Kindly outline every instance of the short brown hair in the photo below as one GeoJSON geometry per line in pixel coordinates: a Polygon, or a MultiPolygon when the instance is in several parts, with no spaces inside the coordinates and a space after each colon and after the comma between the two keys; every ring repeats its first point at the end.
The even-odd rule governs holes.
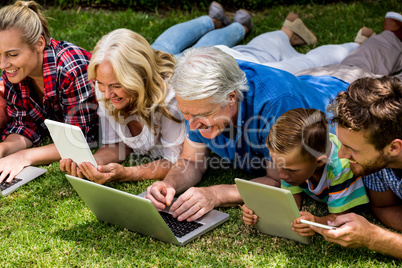
{"type": "Polygon", "coordinates": [[[363,132],[368,142],[373,145],[378,152],[383,149],[395,139],[402,137],[402,85],[400,79],[387,76],[379,78],[362,78],[357,80],[350,84],[346,92],[340,92],[336,98],[327,109],[334,115],[330,122],[336,123],[341,127],[349,129],[353,131],[363,132]]]}
{"type": "Polygon", "coordinates": [[[301,155],[304,159],[315,160],[321,155],[325,154],[329,143],[329,128],[325,113],[315,109],[310,109],[298,108],[289,111],[280,116],[272,127],[268,135],[266,143],[269,150],[276,153],[286,154],[299,146],[301,155]]]}

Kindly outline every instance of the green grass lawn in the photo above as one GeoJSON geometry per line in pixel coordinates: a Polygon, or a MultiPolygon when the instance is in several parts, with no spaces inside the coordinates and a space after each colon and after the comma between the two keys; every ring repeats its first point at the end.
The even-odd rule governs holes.
{"type": "MultiPolygon", "coordinates": [[[[319,235],[314,236],[312,245],[303,245],[293,241],[261,234],[251,227],[242,224],[240,207],[219,209],[230,214],[230,220],[219,227],[184,247],[179,247],[152,239],[116,226],[112,226],[98,221],[71,187],[60,170],[58,162],[43,167],[49,169],[46,174],[5,198],[0,198],[0,267],[57,267],[61,266],[74,267],[135,267],[139,266],[152,267],[225,267],[229,266],[244,267],[266,266],[271,267],[391,267],[402,266],[402,262],[389,257],[366,249],[346,249],[326,241],[319,235]]],[[[325,5],[304,5],[280,6],[253,12],[255,27],[254,31],[245,39],[245,43],[258,34],[279,29],[289,11],[297,13],[316,34],[319,40],[319,45],[352,42],[359,29],[363,26],[372,27],[378,34],[382,29],[383,17],[387,11],[401,11],[401,1],[363,1],[325,5]]],[[[157,36],[170,26],[205,14],[205,10],[195,10],[190,13],[178,11],[154,13],[144,13],[131,10],[121,11],[78,10],[61,11],[57,9],[49,9],[46,15],[53,18],[50,22],[54,38],[58,40],[67,40],[91,51],[101,36],[117,28],[128,28],[140,33],[151,43],[155,40],[157,36]]],[[[235,170],[210,170],[205,176],[200,185],[204,186],[220,183],[233,183],[234,177],[251,178],[248,174],[235,170]]],[[[152,181],[130,183],[113,183],[109,186],[138,195],[150,185],[152,181]]],[[[309,200],[305,204],[305,209],[317,215],[327,214],[326,207],[309,200]]],[[[377,224],[367,207],[358,211],[377,224]]],[[[297,48],[302,52],[306,52],[316,46],[297,48]]]]}

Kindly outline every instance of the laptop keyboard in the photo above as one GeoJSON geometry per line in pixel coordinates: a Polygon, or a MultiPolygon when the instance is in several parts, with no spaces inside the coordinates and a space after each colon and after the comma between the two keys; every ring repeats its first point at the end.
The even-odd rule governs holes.
{"type": "Polygon", "coordinates": [[[179,221],[170,214],[165,212],[160,212],[161,215],[164,220],[167,224],[168,226],[176,237],[182,237],[194,230],[202,226],[204,225],[201,223],[192,221],[192,222],[183,221],[179,221]]]}
{"type": "Polygon", "coordinates": [[[21,181],[23,180],[19,178],[15,178],[9,183],[7,183],[5,178],[0,184],[0,190],[3,191],[12,186],[16,184],[21,181]]]}

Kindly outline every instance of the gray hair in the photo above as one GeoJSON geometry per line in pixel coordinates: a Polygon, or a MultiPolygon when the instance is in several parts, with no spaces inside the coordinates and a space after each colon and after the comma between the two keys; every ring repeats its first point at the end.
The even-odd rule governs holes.
{"type": "Polygon", "coordinates": [[[227,54],[215,47],[204,47],[202,48],[191,48],[184,52],[183,56],[179,58],[175,67],[170,83],[179,97],[188,100],[197,100],[211,97],[213,103],[221,104],[224,107],[227,103],[227,95],[236,90],[240,102],[243,98],[243,92],[249,91],[245,74],[239,67],[235,59],[231,56],[227,54]]]}

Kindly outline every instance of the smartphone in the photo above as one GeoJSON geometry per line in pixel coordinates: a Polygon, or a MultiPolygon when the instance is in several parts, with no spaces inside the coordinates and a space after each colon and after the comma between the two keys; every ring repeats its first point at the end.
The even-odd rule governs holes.
{"type": "Polygon", "coordinates": [[[328,225],[326,225],[314,222],[302,219],[301,218],[301,223],[303,223],[311,225],[325,229],[333,230],[337,229],[337,227],[328,225]]]}

